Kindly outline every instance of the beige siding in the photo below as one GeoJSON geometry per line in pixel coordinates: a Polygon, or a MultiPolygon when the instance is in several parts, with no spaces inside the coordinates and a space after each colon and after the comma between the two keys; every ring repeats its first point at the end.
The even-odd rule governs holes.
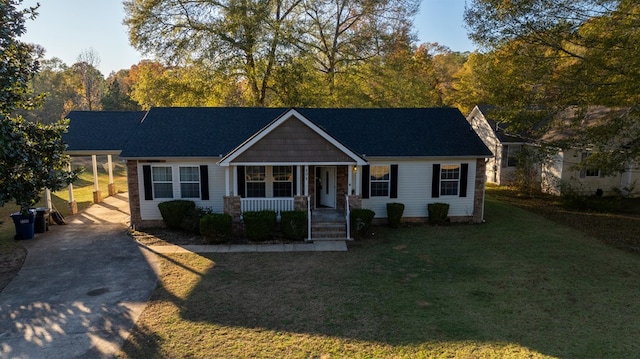
{"type": "Polygon", "coordinates": [[[369,165],[385,165],[398,164],[398,198],[378,197],[372,197],[362,200],[362,207],[370,209],[376,212],[376,218],[387,218],[386,203],[397,202],[405,204],[405,210],[403,216],[407,218],[416,217],[424,218],[428,216],[427,209],[427,203],[441,202],[450,204],[449,215],[453,217],[465,217],[474,215],[474,195],[475,187],[476,159],[455,160],[444,159],[438,160],[421,161],[417,160],[410,161],[406,160],[371,160],[369,165]],[[431,194],[433,170],[433,164],[460,164],[468,163],[467,197],[451,196],[442,196],[438,198],[431,198],[431,194]]]}
{"type": "Polygon", "coordinates": [[[352,162],[353,160],[347,155],[296,118],[292,117],[286,121],[236,158],[233,162],[238,163],[243,162],[247,163],[276,162],[284,163],[305,162],[352,162]]]}
{"type": "Polygon", "coordinates": [[[501,165],[502,146],[500,142],[484,116],[476,107],[469,115],[467,119],[474,130],[489,149],[494,155],[494,157],[488,159],[486,167],[486,174],[487,182],[500,184],[503,177],[501,165]]]}
{"type": "Polygon", "coordinates": [[[203,207],[210,208],[215,212],[223,212],[223,198],[225,190],[224,168],[217,166],[215,162],[185,162],[150,163],[138,162],[138,182],[140,194],[140,212],[142,220],[162,220],[158,207],[158,204],[162,202],[180,198],[179,166],[194,166],[207,165],[209,176],[209,200],[204,201],[199,199],[195,199],[187,198],[187,200],[193,200],[197,207],[203,207]],[[142,165],[161,166],[168,166],[172,167],[173,184],[173,194],[174,198],[163,198],[148,200],[144,200],[144,182],[142,165]]]}

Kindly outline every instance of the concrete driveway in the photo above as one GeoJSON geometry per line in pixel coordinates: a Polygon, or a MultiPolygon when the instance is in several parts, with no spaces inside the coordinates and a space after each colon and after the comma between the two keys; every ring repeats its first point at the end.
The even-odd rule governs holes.
{"type": "Polygon", "coordinates": [[[0,294],[0,358],[112,358],[118,351],[146,304],[156,285],[158,263],[155,256],[139,245],[127,235],[128,206],[126,193],[104,199],[103,203],[94,205],[77,215],[67,218],[67,225],[53,225],[47,233],[37,234],[35,238],[23,242],[28,251],[24,265],[16,277],[0,294]]]}

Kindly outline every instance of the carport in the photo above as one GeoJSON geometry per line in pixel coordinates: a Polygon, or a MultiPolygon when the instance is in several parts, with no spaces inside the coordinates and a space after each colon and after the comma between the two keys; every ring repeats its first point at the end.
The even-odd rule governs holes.
{"type": "MultiPolygon", "coordinates": [[[[130,134],[145,116],[146,111],[72,111],[66,116],[70,121],[68,130],[63,136],[63,141],[68,145],[65,153],[73,157],[86,156],[91,156],[94,189],[93,194],[93,203],[100,203],[104,197],[98,183],[98,156],[106,157],[106,163],[101,163],[109,174],[109,180],[107,192],[109,197],[115,195],[117,191],[113,178],[113,157],[119,155],[130,134]]],[[[77,204],[73,196],[73,185],[69,184],[69,200],[68,204],[71,215],[78,212],[77,204]]]]}

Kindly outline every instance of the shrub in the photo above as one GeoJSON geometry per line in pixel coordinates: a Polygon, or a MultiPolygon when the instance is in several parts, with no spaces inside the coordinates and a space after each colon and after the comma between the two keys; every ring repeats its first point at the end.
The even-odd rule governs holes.
{"type": "Polygon", "coordinates": [[[253,241],[264,241],[270,238],[276,223],[276,212],[268,210],[264,210],[262,211],[249,211],[243,213],[243,219],[245,227],[245,232],[248,238],[253,241]]]}
{"type": "Polygon", "coordinates": [[[435,225],[441,225],[447,222],[449,208],[449,204],[445,203],[429,203],[428,206],[428,219],[430,224],[435,225]]]}
{"type": "Polygon", "coordinates": [[[292,240],[300,240],[304,239],[307,233],[307,211],[286,211],[281,213],[281,229],[285,238],[292,240]]]}
{"type": "Polygon", "coordinates": [[[210,244],[223,243],[231,239],[232,233],[232,219],[231,215],[223,213],[209,213],[211,214],[206,214],[200,219],[199,224],[200,232],[210,244]]]}
{"type": "Polygon", "coordinates": [[[394,228],[398,228],[400,225],[405,206],[401,203],[387,203],[386,208],[387,206],[387,211],[388,223],[390,227],[394,228]]]}
{"type": "Polygon", "coordinates": [[[353,235],[361,235],[367,232],[375,215],[375,212],[369,209],[364,209],[359,208],[355,209],[352,209],[350,213],[350,223],[351,231],[353,235]]]}
{"type": "Polygon", "coordinates": [[[186,200],[174,200],[170,201],[164,202],[157,204],[164,222],[167,227],[171,229],[181,229],[183,224],[184,219],[191,213],[195,211],[195,202],[186,200]]]}

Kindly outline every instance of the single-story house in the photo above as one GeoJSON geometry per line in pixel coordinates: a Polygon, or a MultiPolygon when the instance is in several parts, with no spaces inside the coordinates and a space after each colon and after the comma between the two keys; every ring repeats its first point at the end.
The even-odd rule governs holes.
{"type": "Polygon", "coordinates": [[[492,154],[458,110],[451,108],[372,109],[245,108],[151,108],[144,116],[137,127],[129,133],[122,133],[127,139],[119,156],[126,161],[132,226],[161,225],[161,217],[158,207],[160,202],[176,199],[190,199],[200,207],[231,214],[236,221],[240,221],[243,211],[269,209],[279,212],[296,209],[314,212],[331,210],[344,213],[351,208],[367,208],[375,211],[377,220],[386,219],[386,203],[399,202],[405,204],[404,219],[409,220],[425,220],[428,216],[427,205],[436,201],[450,204],[449,216],[452,221],[479,222],[483,220],[485,164],[492,154]]]}
{"type": "MultiPolygon", "coordinates": [[[[508,124],[503,124],[492,119],[488,116],[489,106],[476,106],[467,117],[467,120],[478,134],[487,147],[494,153],[494,157],[489,159],[486,166],[486,174],[487,182],[494,183],[500,185],[508,185],[514,182],[516,167],[518,164],[518,157],[524,146],[534,146],[532,142],[523,136],[509,133],[508,130],[508,124]]],[[[540,170],[536,172],[540,175],[540,170]]]]}

